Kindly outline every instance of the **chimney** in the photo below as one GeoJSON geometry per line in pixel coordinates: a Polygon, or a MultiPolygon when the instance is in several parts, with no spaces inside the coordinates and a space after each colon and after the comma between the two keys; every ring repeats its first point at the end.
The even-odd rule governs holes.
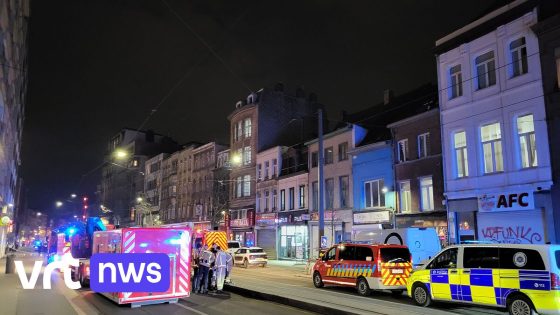
{"type": "Polygon", "coordinates": [[[387,90],[384,90],[384,105],[385,105],[389,104],[392,100],[394,96],[393,93],[393,91],[389,89],[385,89],[387,90]]]}

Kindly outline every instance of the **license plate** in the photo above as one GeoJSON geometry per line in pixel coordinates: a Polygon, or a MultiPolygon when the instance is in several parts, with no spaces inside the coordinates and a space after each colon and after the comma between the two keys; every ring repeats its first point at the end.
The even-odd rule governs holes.
{"type": "Polygon", "coordinates": [[[404,271],[401,269],[393,269],[391,270],[392,274],[403,274],[404,271]]]}

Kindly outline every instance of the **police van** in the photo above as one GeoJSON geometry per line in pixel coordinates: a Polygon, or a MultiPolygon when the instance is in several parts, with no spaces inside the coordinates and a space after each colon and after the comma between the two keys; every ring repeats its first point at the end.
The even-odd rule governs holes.
{"type": "Polygon", "coordinates": [[[433,300],[440,301],[466,303],[507,308],[510,314],[520,315],[543,314],[560,314],[560,245],[489,244],[453,245],[443,250],[426,264],[411,274],[407,284],[407,292],[417,305],[428,306],[433,300]]]}

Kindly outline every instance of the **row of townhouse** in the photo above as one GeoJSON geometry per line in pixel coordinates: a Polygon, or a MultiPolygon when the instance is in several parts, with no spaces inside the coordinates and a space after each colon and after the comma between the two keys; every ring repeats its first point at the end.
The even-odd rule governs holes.
{"type": "Polygon", "coordinates": [[[398,96],[386,90],[383,102],[352,114],[343,113],[342,121],[324,133],[324,183],[318,184],[318,110],[323,108],[313,93],[308,95],[299,87],[294,94],[286,93],[282,84],[263,89],[238,102],[229,117],[230,140],[229,148],[212,142],[207,144],[192,143],[169,155],[158,155],[145,162],[145,181],[144,194],[163,223],[191,222],[199,229],[220,229],[245,245],[263,247],[272,259],[304,259],[316,256],[319,248],[318,207],[319,189],[324,189],[326,243],[365,240],[375,230],[390,228],[434,228],[442,244],[476,241],[527,243],[558,242],[560,223],[560,194],[557,183],[560,178],[560,146],[553,145],[560,131],[560,45],[558,8],[537,0],[517,0],[495,10],[437,41],[434,49],[437,63],[438,86],[428,84],[398,96]]]}

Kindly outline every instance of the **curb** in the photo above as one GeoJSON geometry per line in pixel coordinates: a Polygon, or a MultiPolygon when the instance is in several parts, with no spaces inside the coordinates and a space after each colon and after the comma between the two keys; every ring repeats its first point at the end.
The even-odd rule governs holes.
{"type": "MultiPolygon", "coordinates": [[[[265,300],[278,303],[313,312],[320,314],[339,315],[362,315],[359,313],[345,311],[340,309],[322,305],[316,304],[282,296],[257,291],[230,285],[225,285],[223,289],[249,298],[265,300]]],[[[373,311],[369,311],[372,313],[377,314],[385,314],[373,311]]]]}

